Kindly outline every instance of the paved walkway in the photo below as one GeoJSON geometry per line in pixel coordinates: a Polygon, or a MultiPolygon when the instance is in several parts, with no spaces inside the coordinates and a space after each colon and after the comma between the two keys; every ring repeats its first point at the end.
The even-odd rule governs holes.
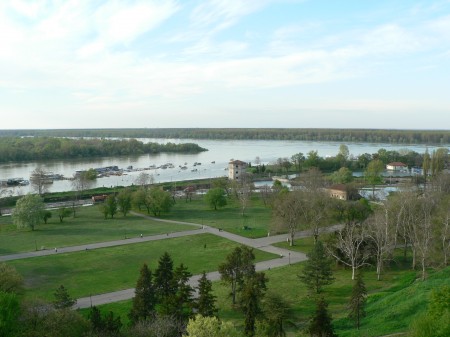
{"type": "MultiPolygon", "coordinates": [[[[284,234],[255,239],[247,238],[215,228],[204,225],[179,221],[160,219],[133,212],[136,215],[153,220],[175,224],[187,224],[198,228],[193,230],[150,236],[139,237],[126,239],[75,246],[66,247],[62,247],[52,250],[45,250],[0,256],[0,261],[7,261],[66,253],[97,249],[138,243],[175,238],[206,233],[210,233],[241,244],[277,255],[278,257],[273,259],[256,263],[255,267],[257,271],[263,271],[304,261],[307,259],[305,254],[273,246],[273,244],[286,241],[288,235],[284,234]]],[[[105,304],[124,300],[128,300],[134,297],[134,288],[133,288],[108,293],[95,295],[78,299],[74,308],[86,308],[95,305],[105,304]]],[[[220,280],[220,275],[218,271],[207,273],[207,278],[213,281],[220,280]]],[[[296,233],[295,238],[304,238],[312,235],[312,232],[309,230],[296,233]]],[[[202,275],[195,275],[190,278],[189,284],[193,287],[196,287],[199,279],[202,275]]],[[[335,231],[342,226],[336,225],[321,229],[321,233],[335,231]]]]}

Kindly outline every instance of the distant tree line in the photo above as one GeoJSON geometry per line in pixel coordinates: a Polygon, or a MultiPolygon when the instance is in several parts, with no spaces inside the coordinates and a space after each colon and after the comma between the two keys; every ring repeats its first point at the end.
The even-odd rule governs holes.
{"type": "Polygon", "coordinates": [[[27,137],[23,138],[15,137],[0,137],[0,162],[38,160],[78,158],[109,156],[134,155],[138,155],[165,152],[190,153],[196,153],[207,150],[193,143],[185,143],[181,144],[169,143],[164,144],[152,143],[144,143],[135,139],[124,139],[120,140],[102,139],[95,138],[91,139],[79,138],[81,139],[46,137],[27,137]]]}
{"type": "Polygon", "coordinates": [[[115,137],[138,138],[177,138],[200,139],[243,139],[266,140],[294,140],[317,141],[362,142],[408,144],[418,143],[423,144],[450,144],[450,130],[396,130],[374,129],[340,129],[270,128],[176,128],[138,129],[91,129],[49,130],[0,130],[0,137],[44,136],[61,137],[115,137]]]}

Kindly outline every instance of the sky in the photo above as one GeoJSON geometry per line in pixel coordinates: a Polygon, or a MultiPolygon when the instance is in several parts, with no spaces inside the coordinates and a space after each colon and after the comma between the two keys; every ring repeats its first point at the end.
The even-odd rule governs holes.
{"type": "Polygon", "coordinates": [[[395,0],[197,0],[0,0],[0,129],[110,128],[249,127],[432,129],[450,129],[450,0],[395,0]]]}

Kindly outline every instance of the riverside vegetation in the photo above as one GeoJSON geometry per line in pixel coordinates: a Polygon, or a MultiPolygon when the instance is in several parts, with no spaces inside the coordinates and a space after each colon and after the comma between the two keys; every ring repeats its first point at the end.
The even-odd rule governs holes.
{"type": "MultiPolygon", "coordinates": [[[[179,239],[51,256],[8,262],[2,274],[16,281],[17,287],[4,287],[0,297],[3,304],[1,327],[10,336],[61,336],[181,336],[202,336],[199,331],[215,331],[216,336],[302,336],[306,335],[375,336],[397,332],[418,336],[447,336],[450,328],[444,317],[449,317],[448,256],[449,252],[450,176],[442,170],[448,163],[448,157],[444,157],[443,168],[436,160],[432,171],[432,160],[425,155],[423,159],[424,176],[421,184],[405,185],[385,201],[368,202],[364,199],[343,201],[330,198],[323,190],[327,180],[319,170],[303,166],[300,181],[302,189],[291,192],[279,184],[255,194],[252,190],[251,179],[243,179],[237,184],[226,185],[218,179],[213,187],[222,189],[226,202],[215,210],[203,195],[185,195],[177,197],[169,191],[164,192],[172,201],[170,207],[161,210],[160,217],[204,224],[251,237],[309,229],[313,235],[307,239],[292,239],[280,245],[286,248],[307,252],[310,258],[307,262],[257,273],[254,269],[255,260],[271,258],[255,250],[242,256],[236,253],[240,247],[221,239],[200,235],[179,239]],[[194,317],[192,309],[199,305],[185,279],[191,273],[232,268],[222,266],[233,261],[246,268],[240,270],[235,303],[229,298],[230,286],[226,280],[205,286],[204,294],[214,310],[202,311],[204,315],[194,317]],[[140,302],[137,291],[135,300],[85,310],[85,317],[61,307],[61,303],[71,303],[69,293],[75,297],[133,286],[150,295],[140,302]],[[315,274],[304,272],[313,261],[327,268],[315,274]],[[37,295],[49,301],[55,291],[54,307],[45,303],[26,300],[37,295]],[[320,228],[340,223],[339,231],[327,234],[320,233],[320,228]],[[326,272],[327,281],[312,292],[310,285],[314,279],[322,279],[326,272]],[[149,316],[135,315],[137,309],[148,310],[149,316]],[[169,292],[162,294],[161,280],[165,280],[169,292]],[[20,273],[24,277],[25,285],[21,293],[20,273]],[[216,314],[224,323],[213,320],[216,314]],[[356,308],[349,303],[360,303],[356,308]],[[359,291],[363,285],[367,292],[359,291]]],[[[83,208],[61,222],[54,214],[46,225],[37,224],[34,231],[13,229],[11,217],[2,217],[0,236],[28,238],[27,247],[41,230],[51,242],[52,226],[63,234],[65,229],[79,234],[79,242],[90,240],[89,221],[100,239],[102,231],[119,236],[124,228],[135,236],[146,227],[150,234],[153,222],[128,220],[135,216],[126,212],[120,213],[121,206],[117,205],[117,214],[106,213],[99,207],[83,208]]],[[[147,208],[142,201],[156,204],[164,194],[150,194],[154,187],[144,186],[131,193],[134,211],[153,214],[151,207],[147,208]]],[[[7,253],[15,250],[13,243],[7,253]]]]}

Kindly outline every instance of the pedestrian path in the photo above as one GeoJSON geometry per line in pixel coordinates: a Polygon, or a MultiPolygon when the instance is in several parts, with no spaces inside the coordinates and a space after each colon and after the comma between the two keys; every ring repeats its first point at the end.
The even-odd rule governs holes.
{"type": "MultiPolygon", "coordinates": [[[[193,230],[148,236],[142,236],[112,241],[65,247],[61,247],[53,249],[29,252],[0,256],[0,261],[7,261],[74,252],[89,250],[154,241],[208,233],[214,235],[257,249],[274,254],[278,257],[273,259],[259,262],[255,264],[256,271],[262,271],[293,264],[307,260],[306,254],[274,246],[273,244],[286,241],[288,235],[284,234],[255,239],[248,238],[212,227],[188,222],[161,219],[133,212],[136,215],[156,221],[165,222],[173,224],[188,224],[197,228],[193,230]]],[[[79,298],[73,308],[87,308],[91,306],[116,302],[130,299],[134,297],[134,288],[131,288],[108,293],[92,295],[88,297],[79,298]]],[[[207,278],[212,281],[216,281],[220,280],[220,275],[218,271],[207,273],[207,278]]],[[[295,238],[302,238],[312,236],[312,232],[308,230],[295,233],[295,238]]],[[[334,231],[340,229],[341,225],[335,225],[320,229],[320,233],[334,231]]],[[[202,275],[195,275],[190,278],[189,284],[193,287],[196,287],[199,279],[202,275]]]]}

